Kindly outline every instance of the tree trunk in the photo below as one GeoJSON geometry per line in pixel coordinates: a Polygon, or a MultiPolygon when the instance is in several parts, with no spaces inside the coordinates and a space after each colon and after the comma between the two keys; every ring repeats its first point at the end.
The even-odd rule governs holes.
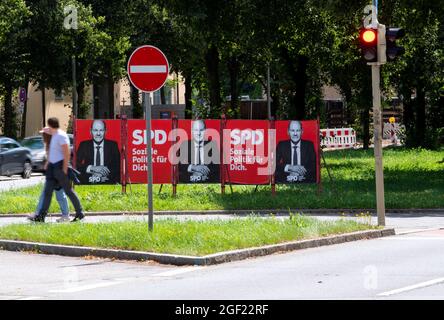
{"type": "Polygon", "coordinates": [[[305,106],[305,99],[307,83],[308,81],[307,70],[309,59],[308,57],[302,55],[298,55],[297,61],[291,56],[287,48],[281,48],[281,56],[287,66],[286,70],[287,70],[289,76],[294,87],[289,89],[289,93],[290,107],[288,114],[290,119],[304,120],[306,115],[305,106]]]}
{"type": "Polygon", "coordinates": [[[305,99],[306,95],[308,78],[307,74],[307,70],[309,61],[308,57],[299,54],[298,59],[298,66],[296,74],[296,94],[295,98],[296,116],[296,120],[304,120],[306,116],[306,112],[305,99]]]}
{"type": "Polygon", "coordinates": [[[370,113],[369,115],[370,107],[366,106],[362,112],[361,117],[362,126],[363,132],[363,149],[365,150],[369,149],[370,139],[370,113]]]}
{"type": "Polygon", "coordinates": [[[210,106],[211,110],[210,114],[214,117],[219,117],[221,108],[221,99],[220,94],[221,90],[219,74],[219,53],[217,47],[212,44],[205,55],[206,66],[209,82],[210,106]]]}
{"type": "Polygon", "coordinates": [[[17,136],[16,114],[13,108],[12,102],[13,88],[11,84],[7,83],[5,85],[5,90],[4,113],[4,135],[8,137],[16,139],[18,137],[17,136]]]}
{"type": "Polygon", "coordinates": [[[354,119],[351,101],[352,99],[352,94],[351,87],[347,85],[348,86],[343,86],[342,90],[341,90],[344,97],[343,104],[343,108],[345,109],[346,121],[348,127],[349,125],[349,127],[353,125],[353,119],[354,119]]]}
{"type": "Polygon", "coordinates": [[[142,106],[139,99],[139,90],[136,88],[130,83],[130,96],[131,100],[132,112],[133,118],[137,119],[141,119],[143,116],[143,111],[142,106]]]}
{"type": "Polygon", "coordinates": [[[191,119],[192,117],[192,77],[191,72],[186,72],[188,73],[184,73],[185,83],[185,118],[187,119],[191,119]]]}
{"type": "Polygon", "coordinates": [[[84,103],[85,95],[85,82],[83,77],[81,76],[76,80],[77,104],[78,115],[78,119],[85,119],[88,113],[87,106],[86,107],[84,103]]]}
{"type": "Polygon", "coordinates": [[[163,86],[160,90],[160,92],[161,104],[164,105],[166,104],[165,86],[163,86]]]}
{"type": "Polygon", "coordinates": [[[42,127],[45,127],[46,125],[46,103],[45,88],[44,84],[41,84],[41,98],[42,106],[41,104],[42,118],[42,127]]]}
{"type": "Polygon", "coordinates": [[[277,118],[278,110],[280,110],[280,92],[279,88],[275,88],[274,90],[272,89],[270,93],[271,103],[271,116],[276,120],[280,120],[278,119],[277,118]]]}
{"type": "Polygon", "coordinates": [[[411,90],[407,89],[404,89],[401,94],[404,97],[402,102],[403,106],[403,122],[406,128],[406,139],[405,143],[406,147],[415,147],[416,145],[415,123],[414,114],[413,102],[411,99],[411,90]]]}
{"type": "Polygon", "coordinates": [[[426,114],[425,110],[426,106],[425,96],[425,92],[423,87],[416,89],[416,99],[415,103],[416,107],[416,145],[418,146],[427,147],[425,139],[426,125],[426,114]]]}
{"type": "Polygon", "coordinates": [[[29,86],[29,79],[25,79],[23,88],[24,87],[26,91],[26,99],[24,103],[21,126],[21,139],[25,138],[26,134],[26,126],[27,108],[28,96],[29,96],[28,92],[29,86]]]}
{"type": "Polygon", "coordinates": [[[108,76],[107,81],[108,85],[109,109],[109,114],[108,118],[110,119],[114,119],[114,80],[113,80],[111,72],[108,72],[108,76]]]}
{"type": "MultiPolygon", "coordinates": [[[[231,110],[236,113],[237,113],[239,106],[239,98],[238,81],[240,68],[240,64],[237,58],[235,57],[231,57],[228,62],[228,69],[230,77],[230,90],[231,100],[230,104],[231,106],[231,110]]],[[[227,110],[224,110],[224,113],[227,113],[227,110]]]]}

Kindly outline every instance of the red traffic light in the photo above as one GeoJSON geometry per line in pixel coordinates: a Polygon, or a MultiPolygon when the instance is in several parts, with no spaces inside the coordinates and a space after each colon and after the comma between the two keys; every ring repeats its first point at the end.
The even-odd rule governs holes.
{"type": "Polygon", "coordinates": [[[377,33],[376,35],[376,30],[370,29],[363,29],[361,32],[361,38],[364,43],[371,44],[376,41],[377,33]]]}
{"type": "Polygon", "coordinates": [[[376,62],[377,60],[377,46],[378,38],[377,40],[378,33],[377,35],[378,30],[376,29],[371,29],[361,28],[360,31],[359,36],[359,40],[361,52],[361,54],[365,61],[370,62],[376,62]]]}

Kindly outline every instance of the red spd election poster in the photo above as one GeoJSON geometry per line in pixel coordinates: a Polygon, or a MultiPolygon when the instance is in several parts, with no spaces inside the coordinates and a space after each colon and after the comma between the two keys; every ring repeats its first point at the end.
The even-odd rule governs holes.
{"type": "MultiPolygon", "coordinates": [[[[127,151],[127,155],[128,183],[147,183],[147,151],[146,147],[147,143],[146,124],[146,120],[127,120],[127,138],[128,142],[127,151]]],[[[172,144],[169,138],[172,128],[172,120],[152,120],[151,125],[152,154],[153,172],[153,184],[165,184],[172,183],[172,167],[168,158],[168,154],[172,144]]]]}
{"type": "Polygon", "coordinates": [[[120,120],[97,120],[76,120],[75,131],[75,164],[76,168],[80,173],[80,184],[118,184],[121,180],[121,124],[120,120]]]}
{"type": "Polygon", "coordinates": [[[265,120],[227,120],[223,134],[224,152],[224,178],[226,183],[245,184],[265,184],[269,183],[270,179],[268,152],[270,147],[268,134],[269,122],[265,120]]]}
{"type": "Polygon", "coordinates": [[[318,183],[320,178],[319,157],[320,133],[319,126],[317,121],[301,121],[292,120],[288,121],[275,121],[276,135],[276,153],[275,184],[318,183]]]}
{"type": "Polygon", "coordinates": [[[176,135],[178,137],[173,154],[176,156],[175,162],[178,166],[179,171],[178,178],[178,183],[220,183],[220,130],[221,120],[201,120],[179,120],[176,135]]]}

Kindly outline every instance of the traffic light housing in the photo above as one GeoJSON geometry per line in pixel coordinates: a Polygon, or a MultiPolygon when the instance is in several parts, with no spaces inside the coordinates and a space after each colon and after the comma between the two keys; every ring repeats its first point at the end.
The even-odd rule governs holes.
{"type": "Polygon", "coordinates": [[[371,28],[361,28],[360,33],[359,40],[361,52],[363,59],[367,62],[378,62],[378,30],[371,28]]]}
{"type": "Polygon", "coordinates": [[[401,38],[405,35],[405,33],[404,29],[395,27],[388,27],[390,28],[386,28],[386,32],[385,36],[386,40],[386,57],[387,61],[391,61],[395,60],[398,56],[402,55],[405,51],[404,47],[396,45],[396,40],[400,39],[401,38]]]}

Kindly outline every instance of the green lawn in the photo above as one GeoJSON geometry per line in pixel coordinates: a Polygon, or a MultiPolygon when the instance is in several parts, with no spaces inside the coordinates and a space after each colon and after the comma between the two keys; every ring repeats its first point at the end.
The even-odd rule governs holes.
{"type": "MultiPolygon", "coordinates": [[[[326,152],[325,156],[333,177],[333,183],[329,180],[326,169],[322,168],[323,193],[317,196],[317,185],[277,186],[277,195],[272,198],[269,186],[261,186],[254,192],[255,186],[233,186],[233,195],[227,185],[225,196],[220,194],[220,185],[179,185],[177,197],[172,197],[172,187],[166,184],[158,195],[159,186],[155,186],[154,205],[155,210],[265,209],[332,208],[341,208],[360,209],[375,208],[375,190],[373,150],[347,150],[343,151],[326,152]]],[[[412,150],[398,149],[384,149],[385,199],[387,208],[444,208],[444,163],[439,163],[444,157],[444,151],[412,150]]],[[[127,194],[121,194],[121,186],[77,186],[76,190],[86,211],[147,211],[147,196],[146,185],[135,185],[127,188],[127,194]]],[[[21,213],[34,211],[42,186],[35,187],[0,193],[0,213],[21,213]]],[[[54,196],[50,212],[60,212],[54,196]]]]}
{"type": "Polygon", "coordinates": [[[341,219],[337,221],[322,221],[312,218],[295,215],[283,220],[275,218],[261,218],[253,216],[227,220],[193,221],[189,220],[180,222],[176,219],[160,219],[155,223],[153,232],[148,234],[147,223],[131,221],[125,222],[101,223],[37,224],[15,224],[0,228],[0,238],[5,239],[30,241],[48,243],[120,249],[199,256],[225,251],[304,239],[314,238],[336,234],[377,228],[366,224],[355,221],[341,219]]]}

